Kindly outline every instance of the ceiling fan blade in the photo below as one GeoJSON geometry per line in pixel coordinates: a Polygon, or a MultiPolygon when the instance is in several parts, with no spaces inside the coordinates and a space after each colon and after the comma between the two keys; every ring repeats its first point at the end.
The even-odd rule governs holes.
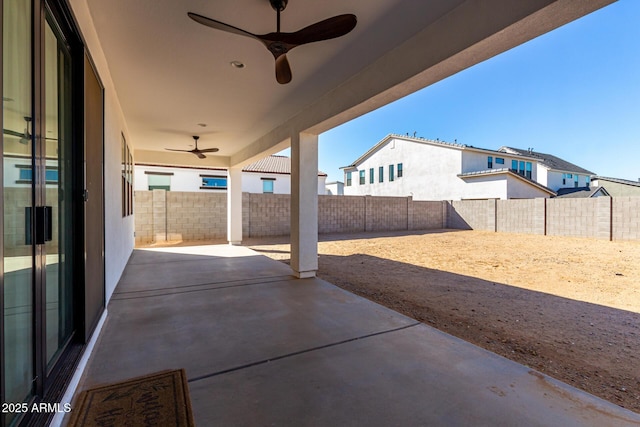
{"type": "Polygon", "coordinates": [[[345,35],[354,29],[357,23],[357,19],[355,15],[351,14],[344,14],[329,18],[306,27],[293,33],[280,33],[280,40],[284,43],[296,46],[309,43],[336,38],[345,35]]]}
{"type": "Polygon", "coordinates": [[[205,155],[198,151],[199,152],[195,152],[192,154],[195,154],[198,158],[203,159],[207,158],[206,157],[205,155]]]}
{"type": "Polygon", "coordinates": [[[192,150],[188,150],[174,149],[165,148],[165,150],[171,151],[184,152],[192,152],[192,150]]]}
{"type": "Polygon", "coordinates": [[[208,27],[227,32],[248,37],[260,40],[258,36],[249,32],[225,23],[211,19],[201,15],[190,12],[186,13],[190,18],[199,23],[208,27]]]}
{"type": "Polygon", "coordinates": [[[286,54],[283,54],[276,58],[275,63],[276,80],[281,84],[286,84],[290,82],[292,78],[292,75],[289,63],[287,59],[286,54]]]}
{"type": "Polygon", "coordinates": [[[212,153],[217,152],[220,150],[217,148],[209,148],[207,149],[203,149],[199,150],[199,152],[204,153],[212,153]]]}

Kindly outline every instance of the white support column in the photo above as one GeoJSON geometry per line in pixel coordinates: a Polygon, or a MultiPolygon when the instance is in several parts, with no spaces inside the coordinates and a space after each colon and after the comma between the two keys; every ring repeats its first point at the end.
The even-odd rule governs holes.
{"type": "Polygon", "coordinates": [[[292,134],[291,139],[291,260],[290,265],[297,277],[302,278],[314,277],[318,268],[318,175],[318,136],[310,134],[292,134]]]}
{"type": "Polygon", "coordinates": [[[236,168],[229,168],[228,172],[227,187],[227,238],[230,245],[240,245],[242,241],[242,170],[241,166],[236,168]]]}

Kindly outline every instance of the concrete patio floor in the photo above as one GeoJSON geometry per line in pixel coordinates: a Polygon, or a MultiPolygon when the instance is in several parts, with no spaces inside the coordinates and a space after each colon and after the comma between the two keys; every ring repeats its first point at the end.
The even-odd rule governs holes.
{"type": "Polygon", "coordinates": [[[640,426],[640,416],[520,365],[317,279],[294,279],[288,266],[261,255],[245,247],[214,245],[135,250],[109,305],[107,317],[78,390],[167,369],[186,368],[196,424],[201,427],[282,425],[312,426],[640,426]]]}

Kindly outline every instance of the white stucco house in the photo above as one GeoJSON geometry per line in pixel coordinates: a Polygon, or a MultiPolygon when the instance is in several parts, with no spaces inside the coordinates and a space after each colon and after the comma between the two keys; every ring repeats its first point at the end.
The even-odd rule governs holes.
{"type": "Polygon", "coordinates": [[[610,177],[594,176],[591,179],[591,184],[592,188],[599,188],[606,189],[607,194],[613,197],[636,197],[640,196],[640,178],[638,181],[634,181],[610,177]]]}
{"type": "Polygon", "coordinates": [[[389,134],[350,165],[343,167],[345,178],[344,195],[411,196],[417,200],[505,199],[547,197],[555,196],[555,191],[537,182],[538,166],[538,158],[525,155],[478,148],[467,145],[407,136],[389,134]]]}
{"type": "MultiPolygon", "coordinates": [[[[136,163],[134,167],[134,187],[136,191],[163,189],[171,191],[201,192],[214,191],[227,192],[228,173],[226,168],[186,167],[166,166],[141,163],[136,163]]],[[[241,183],[243,192],[256,193],[291,194],[291,159],[285,156],[271,155],[250,164],[242,168],[241,183]]],[[[326,173],[318,171],[317,184],[317,190],[319,195],[325,194],[326,173]]]]}
{"type": "Polygon", "coordinates": [[[498,151],[508,154],[512,154],[531,157],[537,159],[536,166],[536,181],[543,185],[548,187],[555,191],[566,188],[572,188],[589,187],[593,172],[576,165],[551,154],[537,152],[532,149],[527,150],[516,148],[503,146],[498,151]]]}
{"type": "Polygon", "coordinates": [[[325,190],[326,188],[325,194],[328,195],[344,195],[344,183],[340,181],[335,181],[331,182],[327,182],[325,185],[325,190]]]}

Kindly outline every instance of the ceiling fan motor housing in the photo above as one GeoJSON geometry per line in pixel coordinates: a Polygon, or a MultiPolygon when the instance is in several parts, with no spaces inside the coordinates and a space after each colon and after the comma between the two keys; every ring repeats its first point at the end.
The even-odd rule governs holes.
{"type": "Polygon", "coordinates": [[[279,11],[283,11],[286,7],[288,3],[288,0],[269,0],[271,5],[274,10],[279,11]]]}

